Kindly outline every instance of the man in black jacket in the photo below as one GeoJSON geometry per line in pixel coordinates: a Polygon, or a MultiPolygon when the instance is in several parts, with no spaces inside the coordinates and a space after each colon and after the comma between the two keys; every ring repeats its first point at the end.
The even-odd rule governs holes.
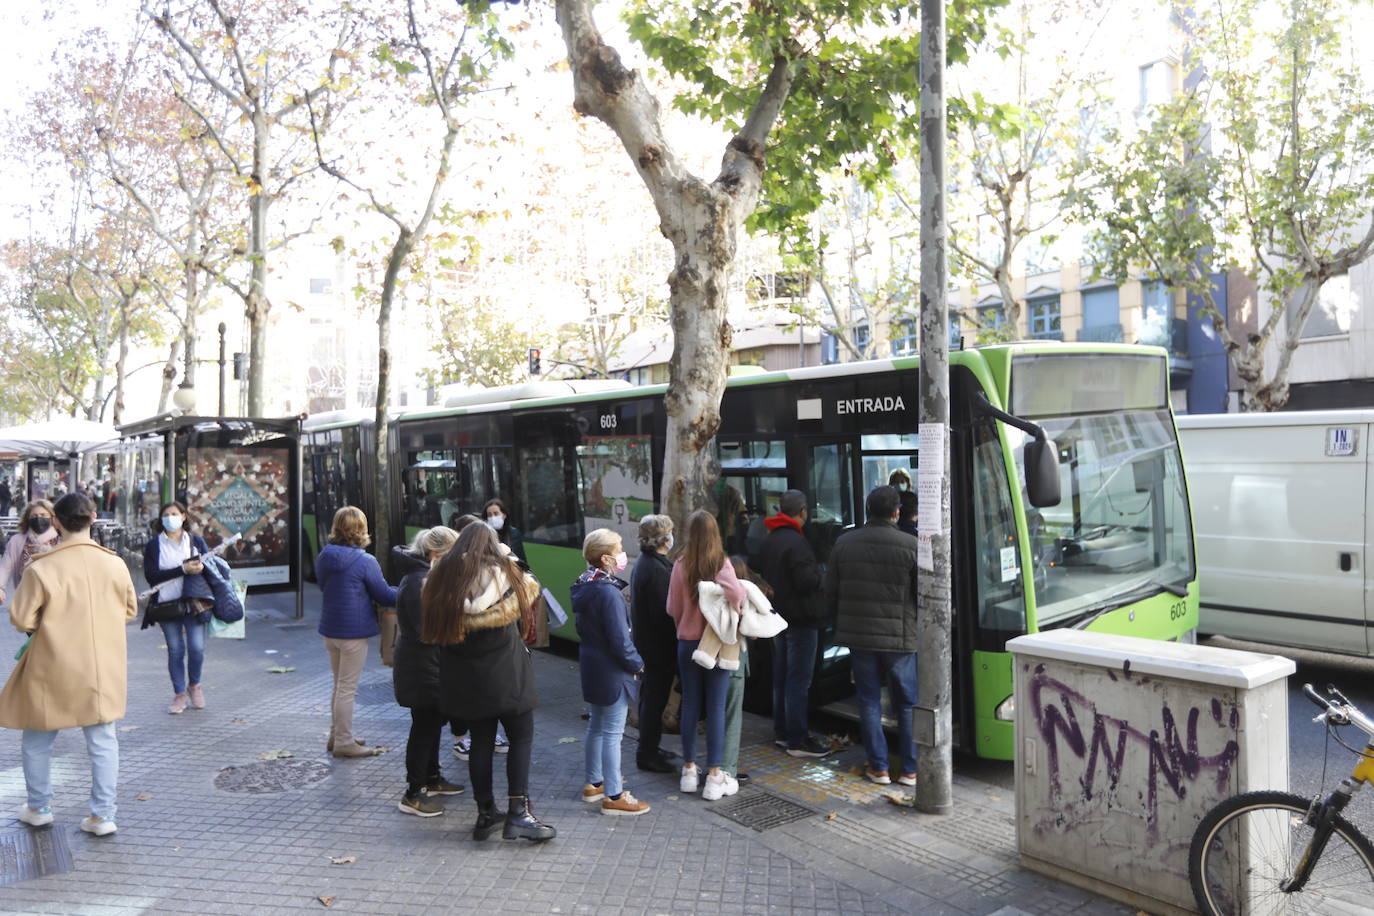
{"type": "Polygon", "coordinates": [[[667,515],[645,515],[639,523],[640,556],[632,572],[632,638],[645,665],[638,703],[639,740],[636,762],[640,770],[664,773],[677,772],[677,768],[661,748],[662,719],[677,671],[677,638],[674,620],[667,613],[667,600],[672,567],[668,554],[673,545],[672,521],[667,515]]]}
{"type": "Polygon", "coordinates": [[[868,523],[839,537],[831,554],[824,589],[827,608],[838,615],[836,641],[849,649],[859,708],[861,733],[868,758],[866,777],[877,784],[889,784],[888,747],[881,723],[881,690],[887,683],[891,705],[898,724],[901,785],[916,785],[916,754],[910,715],[917,699],[916,656],[916,608],[917,540],[896,527],[901,499],[893,486],[878,486],[868,495],[866,503],[868,523]]]}
{"type": "Polygon", "coordinates": [[[787,629],[773,638],[773,712],[775,740],[789,755],[797,757],[824,757],[831,749],[809,733],[808,716],[809,693],[814,671],[820,629],[824,621],[824,611],[817,598],[822,582],[821,570],[813,550],[803,534],[803,526],[807,517],[806,497],[803,491],[792,489],[780,496],[778,514],[763,520],[769,532],[749,564],[773,588],[773,605],[788,623],[787,629]]]}

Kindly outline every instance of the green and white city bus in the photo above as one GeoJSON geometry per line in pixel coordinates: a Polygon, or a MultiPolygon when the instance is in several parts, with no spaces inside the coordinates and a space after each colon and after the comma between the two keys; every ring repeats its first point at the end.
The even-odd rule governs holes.
{"type": "MultiPolygon", "coordinates": [[[[1062,626],[1159,639],[1189,639],[1197,623],[1198,597],[1188,499],[1169,400],[1167,356],[1161,349],[1126,345],[1023,342],[951,352],[951,486],[954,716],[957,745],[986,758],[1012,758],[1012,670],[1005,643],[1014,636],[1062,626]],[[1042,430],[1055,447],[1060,497],[1055,505],[1036,507],[1026,492],[1025,448],[1042,430]]],[[[634,388],[618,382],[539,383],[463,396],[444,407],[402,412],[393,425],[391,494],[396,539],[464,512],[478,513],[488,497],[499,496],[509,507],[522,553],[555,600],[568,609],[568,588],[583,567],[579,546],[586,532],[602,526],[618,530],[633,555],[638,520],[658,506],[665,435],[664,386],[634,388]]],[[[919,463],[917,358],[897,359],[732,376],[725,392],[716,443],[720,467],[715,509],[730,553],[746,554],[766,533],[762,523],[787,488],[803,489],[811,502],[806,534],[823,564],[840,534],[863,521],[864,495],[903,467],[915,482],[919,463]]],[[[847,650],[825,635],[818,655],[815,697],[823,701],[849,691],[847,650]]],[[[767,645],[754,646],[746,703],[763,709],[771,692],[767,645]]],[[[315,431],[307,421],[307,448],[328,448],[338,428],[315,431]]],[[[367,510],[368,449],[360,450],[358,498],[367,510]]],[[[575,638],[571,621],[557,635],[575,638]]]]}

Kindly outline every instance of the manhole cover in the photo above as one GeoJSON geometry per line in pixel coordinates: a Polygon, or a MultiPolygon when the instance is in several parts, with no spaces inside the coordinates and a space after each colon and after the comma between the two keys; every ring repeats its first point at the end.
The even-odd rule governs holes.
{"type": "Polygon", "coordinates": [[[325,779],[330,773],[329,764],[315,760],[304,760],[285,759],[261,761],[240,766],[222,768],[214,780],[215,787],[223,791],[256,794],[267,794],[283,792],[306,787],[325,779]]]}
{"type": "Polygon", "coordinates": [[[818,812],[788,800],[762,792],[741,796],[723,806],[712,806],[713,811],[741,824],[760,832],[810,817],[815,816],[818,812]]]}
{"type": "Polygon", "coordinates": [[[0,885],[7,885],[47,875],[71,871],[73,867],[72,857],[65,832],[54,828],[44,828],[34,829],[24,828],[0,833],[0,885]]]}
{"type": "Polygon", "coordinates": [[[395,705],[395,694],[392,679],[383,680],[375,680],[360,684],[357,690],[355,703],[366,706],[387,704],[395,705]]]}

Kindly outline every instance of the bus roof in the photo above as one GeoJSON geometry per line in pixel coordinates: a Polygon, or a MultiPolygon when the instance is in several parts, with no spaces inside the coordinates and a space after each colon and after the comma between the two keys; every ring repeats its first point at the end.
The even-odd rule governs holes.
{"type": "MultiPolygon", "coordinates": [[[[396,419],[401,421],[501,411],[518,407],[545,407],[571,403],[593,402],[607,397],[630,398],[660,395],[667,390],[667,384],[633,387],[623,382],[608,386],[602,380],[602,389],[526,397],[500,398],[497,393],[514,389],[527,390],[546,383],[533,383],[485,391],[498,397],[459,405],[453,397],[444,407],[433,406],[402,410],[396,419]]],[[[915,369],[919,366],[918,356],[901,357],[734,375],[727,379],[726,388],[738,388],[777,383],[880,373],[894,370],[915,369]]],[[[1125,344],[1082,343],[1031,340],[984,345],[950,352],[951,365],[966,364],[1000,354],[1005,357],[1028,351],[1040,353],[1060,352],[1140,354],[1154,354],[1164,358],[1166,352],[1159,347],[1125,344]]]]}

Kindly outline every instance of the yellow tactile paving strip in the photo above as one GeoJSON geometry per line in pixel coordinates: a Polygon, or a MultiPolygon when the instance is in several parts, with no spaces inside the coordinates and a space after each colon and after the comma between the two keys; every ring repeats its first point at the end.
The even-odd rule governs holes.
{"type": "Polygon", "coordinates": [[[871,783],[862,776],[862,764],[853,762],[852,755],[835,755],[825,758],[792,758],[770,743],[740,748],[739,770],[750,774],[752,786],[777,792],[805,803],[822,804],[831,801],[842,801],[859,804],[868,804],[885,799],[888,794],[911,795],[914,789],[896,784],[881,786],[871,783]]]}

